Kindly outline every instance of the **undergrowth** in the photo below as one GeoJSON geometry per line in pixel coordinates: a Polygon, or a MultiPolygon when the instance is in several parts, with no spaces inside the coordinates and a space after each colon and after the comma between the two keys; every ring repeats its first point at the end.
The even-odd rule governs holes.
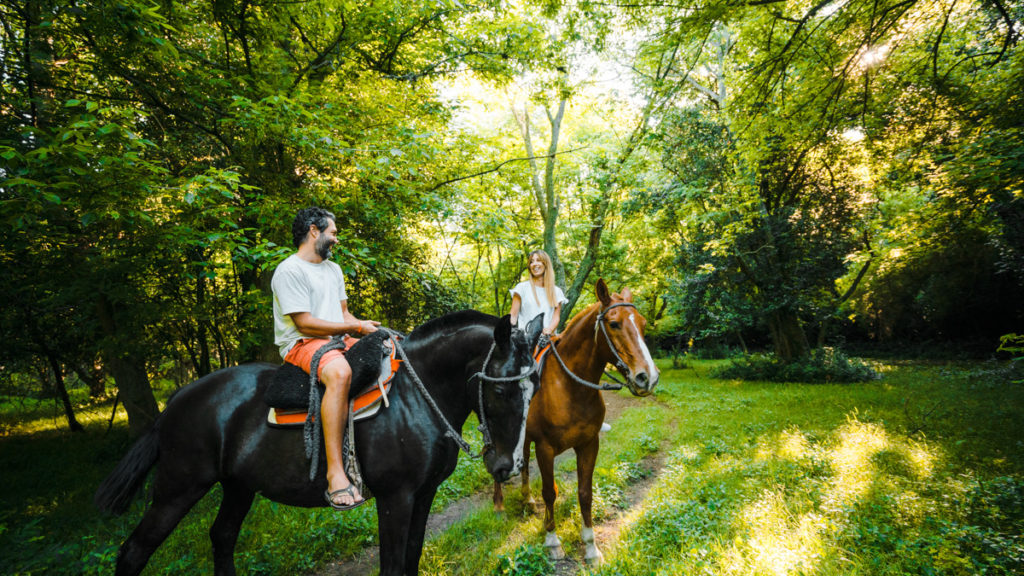
{"type": "Polygon", "coordinates": [[[870,366],[860,359],[851,358],[838,349],[830,348],[814,349],[807,357],[785,363],[772,354],[756,354],[743,357],[713,371],[711,376],[716,378],[774,382],[826,383],[848,383],[865,382],[879,378],[879,374],[870,366]]]}

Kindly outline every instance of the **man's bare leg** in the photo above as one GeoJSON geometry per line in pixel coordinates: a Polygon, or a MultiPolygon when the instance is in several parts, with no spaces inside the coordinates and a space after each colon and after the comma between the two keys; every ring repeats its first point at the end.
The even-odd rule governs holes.
{"type": "MultiPolygon", "coordinates": [[[[332,493],[349,487],[351,483],[344,471],[342,455],[342,439],[348,416],[348,395],[351,378],[351,370],[347,361],[342,357],[332,361],[321,369],[321,380],[325,386],[325,392],[321,406],[321,410],[327,465],[328,492],[332,493]]],[[[334,504],[349,506],[363,498],[354,485],[352,494],[339,494],[334,497],[334,504]]]]}

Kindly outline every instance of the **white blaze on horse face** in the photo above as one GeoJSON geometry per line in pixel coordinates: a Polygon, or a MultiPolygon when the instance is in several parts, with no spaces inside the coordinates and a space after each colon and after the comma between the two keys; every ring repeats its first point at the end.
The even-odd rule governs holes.
{"type": "Polygon", "coordinates": [[[648,365],[649,375],[652,382],[656,380],[659,374],[659,372],[647,347],[635,319],[635,314],[630,313],[629,318],[636,331],[638,344],[642,352],[645,361],[648,365]]]}
{"type": "MultiPolygon", "coordinates": [[[[522,421],[519,438],[514,451],[512,477],[519,472],[524,464],[523,453],[523,448],[525,441],[526,426],[529,408],[532,397],[532,383],[528,377],[520,380],[519,384],[523,398],[523,408],[522,421]]],[[[525,367],[521,370],[524,374],[530,371],[530,367],[525,367]]]]}

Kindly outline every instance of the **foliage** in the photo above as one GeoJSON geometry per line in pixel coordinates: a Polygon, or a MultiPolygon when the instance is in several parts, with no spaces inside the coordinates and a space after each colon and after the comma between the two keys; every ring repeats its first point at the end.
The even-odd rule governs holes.
{"type": "Polygon", "coordinates": [[[712,377],[726,379],[751,380],[772,382],[837,383],[851,383],[864,382],[880,378],[880,376],[870,365],[859,359],[849,357],[840,350],[832,348],[822,348],[814,350],[805,358],[791,362],[782,362],[771,354],[755,354],[746,356],[714,371],[712,377]]]}
{"type": "Polygon", "coordinates": [[[862,334],[872,338],[991,337],[1018,323],[1024,311],[1012,295],[1024,284],[1020,269],[1021,136],[1019,123],[1021,99],[1014,88],[1020,78],[1019,11],[986,8],[986,3],[947,5],[921,1],[872,3],[857,0],[832,4],[773,3],[753,6],[730,3],[637,6],[625,12],[635,26],[648,34],[636,61],[644,82],[658,90],[683,94],[662,116],[657,140],[672,182],[644,199],[659,213],[659,226],[678,240],[672,310],[686,316],[685,327],[693,337],[754,328],[769,333],[781,358],[798,357],[812,346],[806,330],[817,327],[819,347],[838,323],[853,320],[862,334]],[[992,307],[994,302],[1011,302],[1001,314],[992,307]]]}
{"type": "Polygon", "coordinates": [[[497,564],[493,573],[498,576],[542,576],[554,573],[554,564],[543,547],[538,545],[521,545],[508,555],[503,554],[498,557],[497,564]]]}

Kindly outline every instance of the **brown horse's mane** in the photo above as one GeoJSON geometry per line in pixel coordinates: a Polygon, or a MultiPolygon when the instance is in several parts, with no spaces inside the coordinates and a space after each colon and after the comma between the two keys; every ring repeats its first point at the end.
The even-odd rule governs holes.
{"type": "Polygon", "coordinates": [[[567,323],[563,332],[563,334],[569,332],[578,322],[582,322],[582,318],[586,317],[590,313],[600,307],[601,303],[599,301],[590,305],[586,308],[573,316],[567,323]]]}

